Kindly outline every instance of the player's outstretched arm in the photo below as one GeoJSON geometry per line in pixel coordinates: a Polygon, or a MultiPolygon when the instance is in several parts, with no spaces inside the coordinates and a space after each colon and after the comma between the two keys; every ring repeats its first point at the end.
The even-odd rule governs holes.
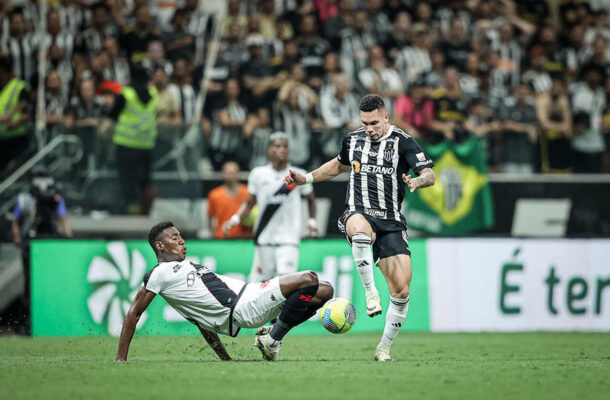
{"type": "Polygon", "coordinates": [[[213,349],[220,359],[224,361],[228,361],[232,360],[226,349],[223,344],[219,337],[216,333],[207,331],[199,327],[200,332],[208,344],[213,349]]]}
{"type": "Polygon", "coordinates": [[[414,192],[414,190],[419,188],[423,188],[434,185],[435,181],[435,174],[431,168],[425,168],[417,172],[419,177],[413,178],[409,175],[403,173],[402,178],[404,182],[409,186],[410,192],[414,192]]]}
{"type": "Polygon", "coordinates": [[[291,184],[302,185],[331,179],[350,168],[349,167],[340,163],[337,158],[333,158],[312,172],[305,175],[299,173],[293,170],[289,170],[289,174],[285,178],[285,183],[289,185],[291,184]]]}
{"type": "Polygon", "coordinates": [[[131,340],[132,340],[135,330],[137,322],[155,296],[155,293],[147,290],[142,285],[137,293],[127,314],[123,323],[119,341],[119,345],[115,361],[119,362],[123,361],[127,361],[127,357],[131,340]]]}

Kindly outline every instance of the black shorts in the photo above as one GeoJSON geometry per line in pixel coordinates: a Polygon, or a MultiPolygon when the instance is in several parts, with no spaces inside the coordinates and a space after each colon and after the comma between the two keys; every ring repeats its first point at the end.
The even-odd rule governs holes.
{"type": "Polygon", "coordinates": [[[402,221],[385,220],[376,218],[358,211],[352,211],[346,210],[338,220],[338,226],[341,232],[343,232],[351,247],[351,241],[347,234],[345,229],[348,219],[354,215],[359,214],[366,218],[376,236],[373,245],[373,257],[376,264],[381,259],[401,254],[411,255],[408,242],[408,236],[406,227],[402,221]]]}

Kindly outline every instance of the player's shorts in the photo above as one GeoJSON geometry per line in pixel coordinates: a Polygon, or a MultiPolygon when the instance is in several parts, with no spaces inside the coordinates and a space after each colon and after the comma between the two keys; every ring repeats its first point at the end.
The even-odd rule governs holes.
{"type": "Polygon", "coordinates": [[[279,278],[277,277],[262,283],[249,283],[242,294],[233,311],[233,320],[236,325],[242,328],[257,328],[279,316],[286,301],[280,290],[279,278]]]}
{"type": "Polygon", "coordinates": [[[401,254],[411,255],[409,247],[407,230],[403,223],[398,221],[380,219],[357,211],[351,211],[347,210],[338,220],[338,226],[341,232],[343,232],[350,245],[352,244],[350,239],[346,232],[346,225],[349,218],[356,214],[362,215],[370,224],[375,235],[375,240],[373,243],[373,257],[376,264],[381,259],[401,254]]]}
{"type": "Polygon", "coordinates": [[[299,250],[298,246],[294,245],[282,245],[276,246],[256,245],[251,272],[249,278],[249,282],[260,282],[265,281],[273,277],[297,272],[298,268],[299,250]]]}

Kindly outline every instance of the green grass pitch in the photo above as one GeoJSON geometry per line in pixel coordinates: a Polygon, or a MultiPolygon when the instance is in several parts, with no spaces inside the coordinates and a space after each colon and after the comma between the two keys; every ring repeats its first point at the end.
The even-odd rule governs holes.
{"type": "Polygon", "coordinates": [[[610,399],[610,333],[520,333],[442,334],[402,332],[395,344],[392,352],[395,362],[381,364],[371,360],[380,334],[361,334],[305,336],[287,336],[277,363],[260,362],[260,354],[252,345],[252,337],[222,338],[235,362],[220,362],[202,340],[196,337],[134,337],[128,363],[113,363],[118,339],[106,337],[58,338],[0,338],[0,399],[278,399],[373,399],[377,400],[398,399],[610,399]]]}

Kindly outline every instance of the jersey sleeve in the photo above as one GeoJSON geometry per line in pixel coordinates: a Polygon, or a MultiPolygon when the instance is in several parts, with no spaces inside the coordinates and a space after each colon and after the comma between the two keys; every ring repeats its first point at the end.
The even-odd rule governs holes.
{"type": "Polygon", "coordinates": [[[207,214],[211,216],[216,214],[216,199],[214,191],[211,191],[208,196],[207,207],[207,214]]]}
{"type": "Polygon", "coordinates": [[[248,182],[247,187],[248,193],[253,195],[257,195],[258,187],[258,174],[256,169],[255,169],[253,170],[252,170],[248,177],[248,182]]]}
{"type": "Polygon", "coordinates": [[[348,135],[343,140],[340,152],[337,157],[339,162],[344,165],[350,166],[349,153],[349,144],[350,140],[348,135]]]}
{"type": "Polygon", "coordinates": [[[159,294],[162,289],[163,289],[160,275],[162,275],[157,271],[156,273],[156,267],[145,274],[143,280],[143,285],[146,290],[159,294]]]}
{"type": "Polygon", "coordinates": [[[425,168],[432,168],[434,164],[433,160],[428,156],[414,139],[410,137],[402,139],[401,137],[400,150],[401,156],[407,163],[413,172],[417,172],[425,168]]]}

